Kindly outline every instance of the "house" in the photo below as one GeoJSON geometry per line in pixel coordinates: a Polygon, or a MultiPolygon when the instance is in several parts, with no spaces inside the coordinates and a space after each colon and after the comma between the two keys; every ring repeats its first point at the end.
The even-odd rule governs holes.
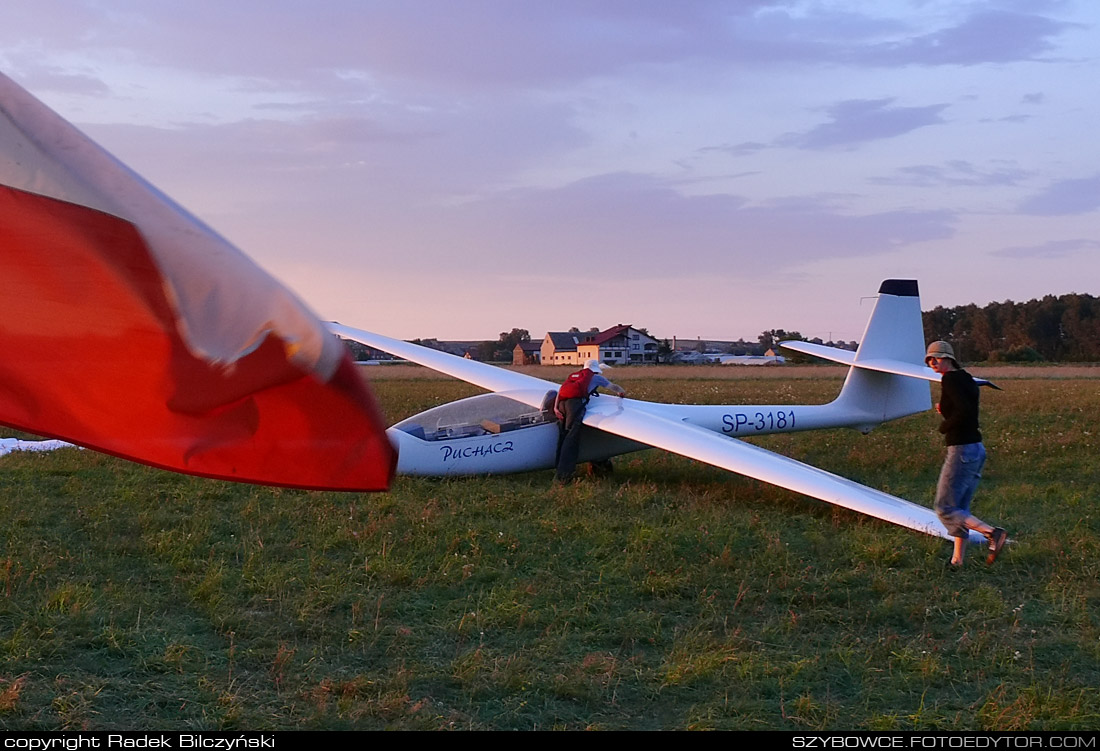
{"type": "Polygon", "coordinates": [[[540,362],[545,365],[583,365],[584,360],[578,360],[577,346],[582,334],[571,332],[548,332],[540,344],[540,362]]]}
{"type": "Polygon", "coordinates": [[[656,364],[658,360],[658,341],[647,333],[628,325],[621,325],[622,335],[626,345],[626,362],[633,364],[656,364]]]}
{"type": "Polygon", "coordinates": [[[555,364],[580,365],[591,359],[608,364],[634,364],[657,363],[658,341],[645,333],[628,325],[620,324],[605,331],[594,333],[567,333],[549,332],[543,341],[541,352],[543,364],[555,364]]]}
{"type": "Polygon", "coordinates": [[[541,363],[541,352],[542,342],[537,342],[527,341],[518,343],[513,351],[513,365],[536,365],[541,363]]]}

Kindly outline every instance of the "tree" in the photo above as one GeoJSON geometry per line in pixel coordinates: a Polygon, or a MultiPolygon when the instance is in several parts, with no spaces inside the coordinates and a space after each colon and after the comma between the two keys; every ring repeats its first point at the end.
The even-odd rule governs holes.
{"type": "Polygon", "coordinates": [[[502,332],[499,337],[499,344],[500,348],[511,352],[517,344],[531,341],[530,333],[525,329],[514,328],[509,332],[502,332]]]}
{"type": "Polygon", "coordinates": [[[668,339],[667,338],[658,343],[657,355],[657,359],[659,363],[670,362],[673,351],[668,339]]]}
{"type": "Polygon", "coordinates": [[[357,341],[341,338],[341,340],[348,349],[353,359],[357,361],[364,361],[371,358],[371,352],[370,348],[357,341]]]}
{"type": "Polygon", "coordinates": [[[483,342],[478,348],[478,358],[483,360],[504,361],[510,361],[515,347],[519,344],[532,341],[527,329],[514,328],[509,332],[501,332],[497,341],[483,342]]]}
{"type": "Polygon", "coordinates": [[[477,360],[485,362],[492,361],[496,359],[497,342],[487,340],[478,343],[474,355],[477,360]]]}
{"type": "Polygon", "coordinates": [[[923,313],[925,333],[929,340],[941,339],[951,342],[963,360],[1029,361],[1037,357],[1049,361],[1100,361],[1100,299],[1088,294],[1068,294],[1060,296],[1051,295],[1021,303],[1010,301],[994,302],[982,308],[972,304],[949,309],[939,307],[923,313]]]}
{"type": "Polygon", "coordinates": [[[799,332],[795,331],[788,332],[782,329],[773,329],[762,332],[758,338],[759,343],[764,350],[772,349],[776,347],[779,342],[789,340],[806,340],[799,332]]]}
{"type": "Polygon", "coordinates": [[[956,309],[949,309],[939,306],[930,311],[922,312],[923,326],[926,335],[931,341],[948,340],[954,328],[957,315],[956,309]]]}

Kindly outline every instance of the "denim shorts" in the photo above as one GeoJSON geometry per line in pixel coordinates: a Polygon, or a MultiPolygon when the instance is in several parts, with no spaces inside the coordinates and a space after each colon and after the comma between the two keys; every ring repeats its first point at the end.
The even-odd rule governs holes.
{"type": "Polygon", "coordinates": [[[979,483],[986,456],[984,445],[979,443],[949,446],[938,482],[934,507],[936,512],[950,534],[956,537],[969,537],[969,532],[963,523],[971,515],[970,507],[979,483]]]}

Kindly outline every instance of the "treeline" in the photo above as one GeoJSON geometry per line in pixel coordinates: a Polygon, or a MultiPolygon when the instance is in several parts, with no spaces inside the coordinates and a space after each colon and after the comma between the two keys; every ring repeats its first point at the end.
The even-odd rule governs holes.
{"type": "Polygon", "coordinates": [[[939,307],[922,313],[925,333],[930,340],[942,339],[951,342],[963,361],[1035,362],[1040,361],[1063,362],[1100,362],[1100,298],[1085,294],[1068,294],[1056,297],[1052,295],[1022,303],[1010,301],[991,303],[981,308],[974,304],[949,308],[939,307]]]}

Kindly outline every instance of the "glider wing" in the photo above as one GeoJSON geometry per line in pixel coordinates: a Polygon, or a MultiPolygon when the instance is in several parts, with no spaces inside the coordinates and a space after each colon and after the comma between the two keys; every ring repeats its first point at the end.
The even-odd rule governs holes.
{"type": "Polygon", "coordinates": [[[333,333],[459,379],[493,392],[503,393],[533,407],[540,407],[547,390],[558,390],[558,384],[542,379],[473,360],[467,359],[419,345],[336,323],[329,323],[328,327],[333,333]]]}
{"type": "MultiPolygon", "coordinates": [[[[591,403],[584,419],[585,425],[694,459],[743,475],[933,536],[948,537],[948,533],[931,509],[873,489],[839,476],[730,437],[683,422],[652,414],[638,408],[628,400],[602,399],[597,403],[591,403]]],[[[976,542],[980,538],[975,531],[972,536],[976,542]]]]}

